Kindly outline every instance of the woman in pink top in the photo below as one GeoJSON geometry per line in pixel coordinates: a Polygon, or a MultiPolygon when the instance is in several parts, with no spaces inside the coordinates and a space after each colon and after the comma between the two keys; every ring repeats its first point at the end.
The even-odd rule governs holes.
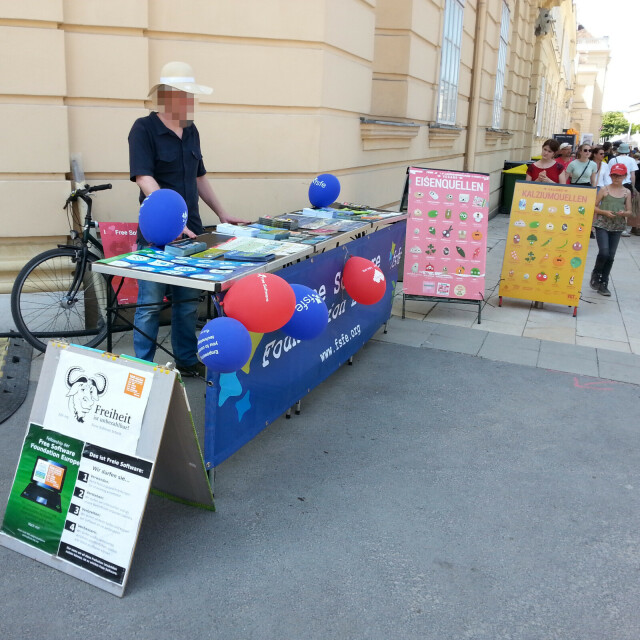
{"type": "Polygon", "coordinates": [[[549,139],[544,142],[542,149],[541,159],[530,165],[527,170],[526,180],[547,183],[555,183],[566,184],[566,174],[563,165],[553,157],[558,150],[560,144],[554,139],[549,139]]]}

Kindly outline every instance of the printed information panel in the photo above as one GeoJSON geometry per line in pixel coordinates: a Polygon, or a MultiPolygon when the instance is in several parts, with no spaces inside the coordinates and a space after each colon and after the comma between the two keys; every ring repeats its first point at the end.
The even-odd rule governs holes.
{"type": "Polygon", "coordinates": [[[503,263],[499,292],[500,296],[578,307],[588,248],[596,195],[596,189],[570,185],[542,184],[531,182],[516,182],[503,263]]]}
{"type": "Polygon", "coordinates": [[[409,167],[408,219],[407,224],[403,289],[405,294],[411,295],[480,300],[484,298],[488,218],[489,176],[485,174],[469,173],[409,167]]]}
{"type": "Polygon", "coordinates": [[[123,584],[133,551],[150,484],[152,462],[95,446],[31,423],[26,436],[2,527],[3,532],[46,553],[55,555],[112,582],[123,584]]]}
{"type": "Polygon", "coordinates": [[[153,380],[153,371],[134,371],[115,363],[104,360],[83,358],[74,353],[61,351],[43,426],[69,436],[130,454],[135,454],[144,414],[153,380]]]}
{"type": "Polygon", "coordinates": [[[177,372],[128,357],[50,341],[46,351],[41,374],[0,533],[0,545],[11,549],[118,596],[124,593],[144,511],[152,483],[164,496],[214,511],[213,497],[184,389],[177,372]]]}

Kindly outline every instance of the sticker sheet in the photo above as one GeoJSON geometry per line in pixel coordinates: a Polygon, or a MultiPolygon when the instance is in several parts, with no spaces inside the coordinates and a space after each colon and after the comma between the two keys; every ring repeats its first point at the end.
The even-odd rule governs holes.
{"type": "Polygon", "coordinates": [[[578,307],[586,261],[595,203],[596,189],[572,185],[542,184],[531,182],[516,182],[499,290],[501,296],[578,307]]]}
{"type": "Polygon", "coordinates": [[[481,300],[484,296],[488,218],[489,176],[485,174],[467,173],[410,167],[409,174],[408,220],[407,224],[404,273],[404,294],[414,295],[481,300]]]}

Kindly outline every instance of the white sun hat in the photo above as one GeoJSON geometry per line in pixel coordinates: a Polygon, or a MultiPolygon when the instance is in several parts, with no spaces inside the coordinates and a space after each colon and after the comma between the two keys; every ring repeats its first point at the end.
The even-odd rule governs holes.
{"type": "Polygon", "coordinates": [[[188,63],[173,61],[165,64],[161,70],[159,82],[150,89],[149,95],[153,94],[159,86],[166,85],[185,92],[196,95],[208,95],[214,92],[212,88],[204,85],[196,84],[193,69],[188,63]]]}

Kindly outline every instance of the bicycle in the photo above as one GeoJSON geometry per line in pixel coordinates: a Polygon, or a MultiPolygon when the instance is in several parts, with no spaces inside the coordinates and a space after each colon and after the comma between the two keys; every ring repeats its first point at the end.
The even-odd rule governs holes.
{"type": "Polygon", "coordinates": [[[98,226],[91,216],[92,204],[91,193],[112,188],[111,183],[96,186],[85,185],[84,189],[77,189],[70,194],[64,205],[70,224],[70,244],[61,244],[32,258],[22,269],[15,280],[11,294],[11,311],[14,322],[23,338],[37,350],[45,352],[48,340],[69,340],[88,347],[95,347],[107,337],[106,307],[109,282],[106,277],[91,270],[91,264],[104,256],[101,242],[90,231],[98,226]],[[74,216],[72,206],[80,198],[87,206],[81,233],[73,228],[74,216]]]}

